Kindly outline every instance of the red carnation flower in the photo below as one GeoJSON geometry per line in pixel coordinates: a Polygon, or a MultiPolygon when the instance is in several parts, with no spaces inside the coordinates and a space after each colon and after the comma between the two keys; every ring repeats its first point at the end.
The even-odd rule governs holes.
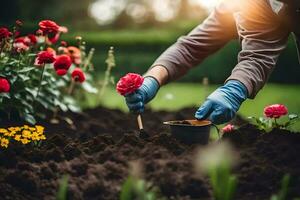
{"type": "Polygon", "coordinates": [[[49,64],[53,63],[55,60],[54,54],[52,52],[48,51],[42,51],[38,53],[37,58],[37,63],[38,65],[49,64]]]}
{"type": "Polygon", "coordinates": [[[42,30],[43,35],[47,35],[51,34],[56,35],[59,31],[59,25],[58,25],[54,22],[50,20],[44,20],[40,22],[39,25],[41,32],[42,30]]]}
{"type": "Polygon", "coordinates": [[[58,55],[54,63],[54,67],[56,72],[59,76],[61,76],[65,75],[68,71],[72,63],[70,56],[66,55],[60,55],[59,57],[58,55]]]}
{"type": "Polygon", "coordinates": [[[30,34],[26,36],[30,39],[31,44],[33,45],[37,43],[37,38],[34,34],[30,34]]]}
{"type": "Polygon", "coordinates": [[[85,76],[84,72],[79,68],[75,68],[71,75],[74,81],[75,80],[77,82],[83,83],[85,80],[86,79],[85,76]]]}
{"type": "Polygon", "coordinates": [[[222,132],[225,133],[229,133],[233,131],[234,131],[235,127],[234,125],[230,124],[226,125],[226,126],[222,128],[222,132]]]}
{"type": "Polygon", "coordinates": [[[26,45],[27,47],[29,45],[31,41],[30,40],[28,37],[19,37],[17,38],[16,38],[14,42],[17,43],[22,43],[26,45]]]}
{"type": "Polygon", "coordinates": [[[47,42],[49,45],[54,44],[58,41],[60,37],[60,33],[55,33],[57,34],[52,34],[48,35],[48,41],[47,42]]]}
{"type": "Polygon", "coordinates": [[[288,110],[284,105],[280,104],[273,104],[275,105],[271,105],[264,108],[264,115],[269,118],[280,118],[282,116],[286,115],[288,112],[288,110]]]}
{"type": "Polygon", "coordinates": [[[17,42],[13,44],[14,50],[19,53],[21,53],[25,52],[29,50],[29,47],[25,44],[22,42],[17,42]]]}
{"type": "Polygon", "coordinates": [[[142,84],[144,80],[144,78],[138,74],[133,73],[129,73],[123,77],[118,81],[116,89],[118,93],[124,96],[132,93],[136,91],[142,84]]]}
{"type": "Polygon", "coordinates": [[[3,78],[0,78],[0,93],[8,93],[10,90],[10,84],[7,79],[3,78]]]}
{"type": "Polygon", "coordinates": [[[58,69],[57,71],[56,69],[56,74],[59,76],[63,76],[67,74],[68,70],[64,69],[58,69]]]}
{"type": "Polygon", "coordinates": [[[10,31],[6,28],[2,27],[1,29],[0,27],[0,41],[1,41],[6,38],[10,37],[12,34],[13,33],[9,32],[10,31]]]}

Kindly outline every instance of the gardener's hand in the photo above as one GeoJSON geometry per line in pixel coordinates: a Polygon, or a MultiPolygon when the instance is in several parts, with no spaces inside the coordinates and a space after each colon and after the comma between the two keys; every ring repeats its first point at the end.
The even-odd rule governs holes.
{"type": "Polygon", "coordinates": [[[235,80],[230,80],[223,86],[219,88],[215,91],[209,96],[207,98],[203,105],[201,106],[195,114],[195,117],[200,120],[207,119],[211,121],[215,124],[220,124],[225,123],[229,121],[234,117],[240,106],[247,98],[248,96],[246,87],[240,82],[235,80]]]}
{"type": "Polygon", "coordinates": [[[144,108],[145,104],[146,104],[154,98],[160,87],[158,82],[155,78],[151,77],[145,77],[144,81],[141,87],[138,89],[133,93],[125,96],[126,102],[127,105],[130,111],[136,113],[140,113],[144,112],[144,108]]]}

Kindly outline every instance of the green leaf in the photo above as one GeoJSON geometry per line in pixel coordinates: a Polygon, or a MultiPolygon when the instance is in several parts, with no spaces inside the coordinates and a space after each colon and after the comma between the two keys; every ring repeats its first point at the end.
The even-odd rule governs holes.
{"type": "Polygon", "coordinates": [[[68,183],[68,179],[69,179],[68,175],[64,175],[62,179],[60,180],[58,193],[57,194],[57,200],[66,200],[67,198],[68,183]]]}
{"type": "Polygon", "coordinates": [[[82,88],[86,91],[90,93],[96,94],[97,92],[98,94],[98,89],[94,87],[88,82],[87,81],[83,83],[82,84],[82,88]]]}
{"type": "Polygon", "coordinates": [[[0,97],[4,98],[11,99],[11,97],[9,93],[0,93],[0,97]]]}
{"type": "Polygon", "coordinates": [[[28,113],[24,113],[23,116],[25,121],[33,125],[37,124],[36,123],[36,120],[34,116],[28,113]]]}
{"type": "Polygon", "coordinates": [[[73,112],[77,113],[81,111],[81,108],[78,106],[70,104],[71,105],[68,105],[69,110],[73,112]]]}
{"type": "Polygon", "coordinates": [[[290,120],[293,120],[298,118],[300,117],[296,114],[291,114],[288,116],[290,120]]]}
{"type": "Polygon", "coordinates": [[[27,67],[23,69],[22,69],[16,72],[21,73],[26,73],[32,71],[36,69],[35,67],[27,67]]]}
{"type": "Polygon", "coordinates": [[[120,200],[132,200],[134,198],[133,193],[133,189],[134,181],[133,177],[128,177],[124,184],[123,185],[121,189],[121,191],[120,200]]]}

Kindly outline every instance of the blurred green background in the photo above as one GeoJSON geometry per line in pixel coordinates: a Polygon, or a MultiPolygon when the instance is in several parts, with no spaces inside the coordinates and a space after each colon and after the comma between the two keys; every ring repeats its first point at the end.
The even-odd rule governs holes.
{"type": "MultiPolygon", "coordinates": [[[[176,41],[178,37],[186,34],[203,21],[219,0],[94,0],[49,0],[45,1],[37,0],[12,0],[1,2],[0,13],[0,25],[12,27],[16,19],[24,21],[23,34],[36,31],[38,22],[43,19],[51,19],[64,26],[68,27],[69,33],[62,38],[73,45],[74,37],[80,35],[86,41],[89,48],[96,47],[96,53],[93,61],[96,69],[95,77],[101,80],[106,67],[105,60],[108,48],[114,45],[117,65],[113,70],[113,74],[116,80],[128,72],[144,73],[147,69],[163,51],[176,41]]],[[[167,109],[174,110],[189,106],[198,106],[204,99],[207,94],[219,85],[226,79],[237,62],[237,57],[240,47],[237,41],[231,41],[222,49],[207,59],[199,66],[192,70],[183,78],[176,83],[163,88],[157,97],[150,105],[155,109],[167,109]],[[201,82],[204,77],[208,77],[211,84],[207,89],[203,89],[201,82]]],[[[268,84],[255,100],[246,102],[241,109],[243,115],[261,115],[264,106],[273,103],[282,103],[287,104],[291,111],[300,113],[300,68],[293,39],[291,36],[288,46],[282,54],[268,84]]],[[[118,108],[126,110],[123,100],[115,93],[113,85],[107,91],[101,102],[98,97],[92,95],[86,96],[82,102],[83,106],[88,107],[96,106],[100,103],[111,108],[118,108]]]]}

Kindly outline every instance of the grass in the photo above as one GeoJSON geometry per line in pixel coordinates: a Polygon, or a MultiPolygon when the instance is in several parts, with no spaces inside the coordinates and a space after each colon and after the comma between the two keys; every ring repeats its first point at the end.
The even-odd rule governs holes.
{"type": "MultiPolygon", "coordinates": [[[[162,110],[175,111],[187,107],[195,107],[195,111],[212,91],[218,87],[218,85],[211,85],[204,88],[202,84],[190,83],[172,83],[161,88],[158,94],[155,98],[149,105],[153,110],[162,110]]],[[[244,116],[253,116],[258,117],[263,115],[263,108],[267,105],[278,103],[286,105],[291,113],[300,114],[300,85],[267,84],[260,92],[254,100],[248,100],[244,102],[239,111],[240,114],[244,116]]],[[[124,99],[116,93],[114,87],[109,87],[101,101],[94,95],[87,96],[82,106],[85,107],[95,107],[101,103],[104,106],[109,108],[118,109],[128,112],[124,99]]],[[[300,122],[294,127],[298,130],[300,130],[300,122]]]]}

